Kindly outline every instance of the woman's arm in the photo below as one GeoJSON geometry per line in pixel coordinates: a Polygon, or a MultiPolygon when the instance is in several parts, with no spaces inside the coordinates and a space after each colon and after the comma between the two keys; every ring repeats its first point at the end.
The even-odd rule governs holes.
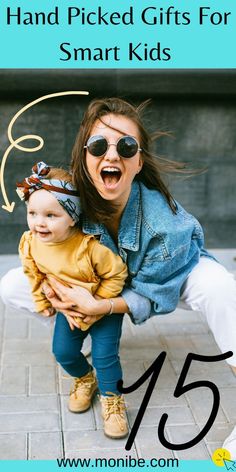
{"type": "MultiPolygon", "coordinates": [[[[89,322],[91,317],[95,317],[98,315],[106,315],[110,312],[111,304],[108,299],[96,299],[87,289],[77,286],[66,286],[50,276],[48,279],[49,284],[44,282],[43,286],[44,292],[51,304],[57,311],[61,311],[65,314],[71,317],[80,317],[89,322]],[[86,315],[89,319],[85,319],[86,315]]],[[[113,313],[124,313],[129,311],[128,305],[122,297],[112,298],[113,304],[113,313]]]]}
{"type": "MultiPolygon", "coordinates": [[[[129,313],[129,308],[123,297],[119,296],[119,297],[112,298],[113,305],[112,308],[112,313],[117,314],[129,313]]],[[[109,299],[99,299],[101,300],[96,300],[100,303],[96,306],[98,306],[98,310],[101,312],[99,316],[99,319],[104,316],[109,314],[110,313],[111,305],[109,301],[109,299]],[[107,311],[107,302],[109,302],[109,311],[107,311]],[[104,311],[106,308],[106,312],[104,311]]],[[[92,323],[93,321],[94,316],[92,315],[86,315],[86,317],[82,319],[87,323],[92,323]]]]}

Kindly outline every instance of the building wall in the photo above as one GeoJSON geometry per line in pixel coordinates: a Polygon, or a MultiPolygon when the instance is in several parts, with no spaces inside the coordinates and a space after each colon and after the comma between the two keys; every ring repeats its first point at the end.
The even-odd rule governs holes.
{"type": "MultiPolygon", "coordinates": [[[[171,136],[161,137],[156,143],[156,151],[158,155],[171,159],[186,162],[190,165],[199,168],[207,167],[207,171],[195,177],[168,179],[173,195],[185,208],[196,216],[204,227],[207,247],[236,247],[236,135],[235,131],[236,115],[236,71],[158,71],[138,70],[134,71],[118,70],[97,71],[61,70],[1,70],[0,75],[0,145],[1,159],[8,145],[7,127],[14,114],[29,102],[43,95],[66,90],[90,90],[90,97],[61,97],[45,101],[26,111],[17,121],[13,129],[14,138],[27,134],[36,134],[42,136],[45,141],[44,148],[37,153],[28,153],[13,149],[7,161],[5,171],[5,185],[10,201],[16,201],[16,207],[12,214],[0,209],[0,254],[17,253],[17,246],[21,233],[26,229],[24,204],[19,201],[15,193],[15,182],[28,175],[33,164],[39,160],[44,160],[50,164],[69,166],[71,150],[84,109],[92,98],[102,96],[120,96],[137,104],[144,100],[151,98],[151,103],[145,112],[145,121],[151,132],[158,129],[170,132],[171,136]]],[[[21,144],[29,147],[37,144],[29,141],[21,144]]]]}

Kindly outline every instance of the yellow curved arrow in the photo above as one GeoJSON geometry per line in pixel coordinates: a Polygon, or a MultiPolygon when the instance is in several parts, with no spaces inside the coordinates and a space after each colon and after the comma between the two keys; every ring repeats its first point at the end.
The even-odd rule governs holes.
{"type": "Polygon", "coordinates": [[[14,116],[10,122],[8,128],[7,132],[8,138],[11,143],[6,150],[3,156],[0,168],[0,186],[5,204],[1,206],[5,210],[9,212],[13,212],[15,206],[15,202],[10,203],[8,199],[7,194],[5,189],[4,178],[4,174],[6,162],[8,156],[13,148],[26,152],[36,152],[44,147],[44,142],[43,138],[37,135],[25,135],[18,138],[14,139],[12,135],[12,129],[14,124],[20,115],[24,113],[26,110],[40,102],[52,98],[59,97],[69,95],[87,95],[90,93],[86,91],[65,91],[46,95],[39,98],[31,102],[18,111],[14,116]],[[32,139],[37,140],[39,144],[32,148],[28,148],[19,145],[19,143],[28,139],[32,139]]]}
{"type": "Polygon", "coordinates": [[[37,145],[37,150],[42,148],[44,142],[42,138],[38,136],[34,135],[26,135],[17,139],[10,144],[4,154],[2,160],[0,170],[0,178],[2,194],[6,205],[2,205],[3,209],[9,212],[13,212],[15,206],[15,202],[10,203],[7,197],[6,190],[5,192],[4,177],[4,173],[6,161],[8,156],[13,148],[17,146],[19,142],[29,139],[39,139],[40,143],[38,147],[37,145]]]}

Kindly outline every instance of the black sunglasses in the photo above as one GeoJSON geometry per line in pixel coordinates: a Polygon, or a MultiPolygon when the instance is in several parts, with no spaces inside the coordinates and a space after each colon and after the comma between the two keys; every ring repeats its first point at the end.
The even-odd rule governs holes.
{"type": "Polygon", "coordinates": [[[138,151],[142,151],[137,141],[134,137],[130,136],[123,136],[115,143],[109,143],[106,138],[100,135],[94,135],[89,138],[84,148],[88,150],[90,154],[96,157],[101,157],[105,155],[110,145],[116,145],[116,150],[119,156],[126,159],[134,157],[138,151]]]}

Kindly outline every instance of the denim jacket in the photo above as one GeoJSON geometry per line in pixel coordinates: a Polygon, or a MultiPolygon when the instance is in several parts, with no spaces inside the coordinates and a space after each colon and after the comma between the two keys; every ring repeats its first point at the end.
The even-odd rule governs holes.
{"type": "Polygon", "coordinates": [[[97,235],[101,242],[121,257],[128,267],[129,275],[126,286],[121,295],[125,300],[129,308],[133,322],[138,325],[151,316],[172,312],[176,307],[181,293],[181,289],[187,277],[201,256],[213,258],[204,248],[204,237],[202,229],[198,221],[177,203],[177,214],[173,213],[163,195],[156,190],[150,190],[141,183],[134,181],[129,198],[121,219],[118,235],[118,247],[103,224],[92,223],[84,217],[82,229],[85,233],[97,235]]]}

